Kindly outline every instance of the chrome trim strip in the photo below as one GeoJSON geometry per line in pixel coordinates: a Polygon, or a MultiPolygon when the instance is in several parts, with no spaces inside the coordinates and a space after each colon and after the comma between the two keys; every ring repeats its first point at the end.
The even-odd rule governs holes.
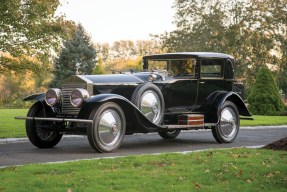
{"type": "Polygon", "coordinates": [[[93,94],[93,82],[87,78],[83,75],[78,75],[78,77],[85,81],[87,83],[87,87],[86,88],[90,96],[94,95],[93,94]]]}
{"type": "Polygon", "coordinates": [[[129,85],[136,86],[140,84],[138,83],[118,83],[112,82],[114,83],[95,83],[92,85],[109,85],[107,86],[111,85],[109,86],[116,85],[114,86],[125,85],[129,85]]]}
{"type": "Polygon", "coordinates": [[[215,126],[218,124],[214,123],[204,123],[203,126],[195,125],[164,125],[161,127],[168,129],[181,129],[188,128],[186,129],[193,128],[198,129],[208,127],[215,126]]]}
{"type": "Polygon", "coordinates": [[[20,120],[31,120],[46,121],[51,121],[66,122],[71,122],[86,123],[91,123],[92,125],[93,121],[94,120],[80,119],[73,119],[57,118],[53,118],[37,117],[28,117],[19,116],[15,117],[15,119],[20,120]]]}

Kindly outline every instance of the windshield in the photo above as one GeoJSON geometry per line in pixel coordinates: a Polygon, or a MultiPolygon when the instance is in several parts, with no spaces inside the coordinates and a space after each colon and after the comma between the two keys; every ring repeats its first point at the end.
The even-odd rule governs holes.
{"type": "Polygon", "coordinates": [[[169,75],[176,77],[187,76],[194,76],[195,72],[196,60],[194,59],[177,59],[175,60],[148,60],[147,62],[149,71],[156,71],[160,72],[163,71],[167,71],[169,75]]]}

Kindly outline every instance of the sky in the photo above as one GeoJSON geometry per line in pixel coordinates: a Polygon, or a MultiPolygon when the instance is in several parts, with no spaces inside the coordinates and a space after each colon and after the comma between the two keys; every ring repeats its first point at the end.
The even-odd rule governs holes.
{"type": "Polygon", "coordinates": [[[172,23],[175,11],[172,7],[174,0],[61,0],[62,5],[56,12],[60,14],[65,14],[67,19],[75,21],[77,23],[81,23],[92,38],[93,42],[106,43],[112,43],[119,40],[146,40],[150,39],[150,34],[160,34],[174,30],[174,26],[172,23]]]}

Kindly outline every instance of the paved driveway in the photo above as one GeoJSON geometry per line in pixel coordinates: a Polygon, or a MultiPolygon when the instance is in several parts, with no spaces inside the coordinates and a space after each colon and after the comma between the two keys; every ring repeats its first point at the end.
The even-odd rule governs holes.
{"type": "Polygon", "coordinates": [[[129,136],[125,136],[122,146],[114,153],[97,153],[91,148],[86,137],[64,137],[60,143],[55,148],[47,149],[39,149],[35,147],[26,139],[22,140],[18,140],[15,142],[1,140],[0,145],[0,167],[7,166],[27,164],[75,160],[80,159],[85,159],[132,155],[147,154],[170,152],[178,152],[199,150],[217,148],[227,148],[249,146],[259,146],[267,144],[285,137],[287,137],[287,126],[281,126],[279,127],[249,128],[241,129],[238,136],[234,142],[229,144],[218,144],[213,137],[211,131],[192,131],[182,132],[177,139],[171,140],[163,140],[157,133],[149,134],[138,134],[129,136]]]}

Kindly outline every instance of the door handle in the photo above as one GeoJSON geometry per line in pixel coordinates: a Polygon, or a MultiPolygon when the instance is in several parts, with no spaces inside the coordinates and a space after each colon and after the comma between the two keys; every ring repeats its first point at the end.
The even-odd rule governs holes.
{"type": "Polygon", "coordinates": [[[199,82],[199,84],[205,84],[205,82],[199,82]]]}

